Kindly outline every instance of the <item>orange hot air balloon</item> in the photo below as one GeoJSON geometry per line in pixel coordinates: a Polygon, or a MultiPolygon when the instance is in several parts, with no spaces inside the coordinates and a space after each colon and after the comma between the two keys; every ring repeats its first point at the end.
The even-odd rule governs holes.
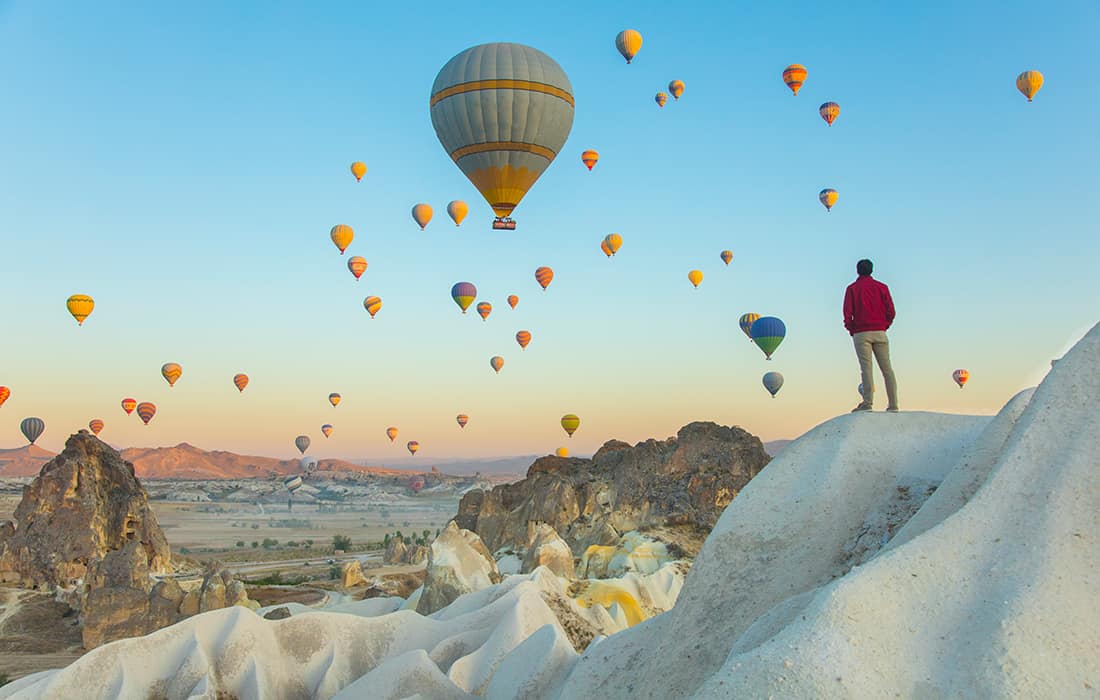
{"type": "Polygon", "coordinates": [[[11,393],[9,388],[5,386],[0,386],[0,406],[2,406],[10,396],[11,393]]]}
{"type": "Polygon", "coordinates": [[[610,250],[612,256],[615,255],[622,245],[622,236],[616,233],[610,233],[604,239],[604,241],[607,245],[607,249],[610,250]]]}
{"type": "Polygon", "coordinates": [[[365,298],[363,303],[364,307],[371,317],[373,319],[378,312],[382,307],[382,301],[380,297],[376,296],[369,296],[365,298]]]}
{"type": "Polygon", "coordinates": [[[412,217],[423,232],[432,218],[433,214],[433,210],[431,206],[425,203],[419,203],[412,208],[412,217]]]}
{"type": "Polygon", "coordinates": [[[142,402],[137,405],[136,409],[139,416],[143,423],[147,426],[156,413],[157,409],[154,403],[148,402],[142,402]]]}
{"type": "Polygon", "coordinates": [[[247,386],[249,382],[249,378],[246,374],[242,373],[237,373],[233,378],[233,382],[237,389],[242,393],[247,386]]]}
{"type": "Polygon", "coordinates": [[[356,161],[351,164],[350,169],[352,173],[355,177],[357,181],[361,181],[362,176],[368,171],[366,166],[363,162],[356,161]]]}
{"type": "Polygon", "coordinates": [[[490,365],[495,372],[499,374],[500,369],[504,366],[504,361],[502,357],[499,356],[495,356],[490,359],[490,365]]]}
{"type": "Polygon", "coordinates": [[[840,113],[840,108],[838,104],[834,102],[826,102],[820,106],[819,111],[822,118],[826,121],[830,127],[840,113]]]}
{"type": "Polygon", "coordinates": [[[482,318],[484,322],[490,314],[492,310],[492,305],[488,302],[479,302],[476,307],[477,312],[482,318]]]}
{"type": "Polygon", "coordinates": [[[606,238],[601,240],[600,247],[601,251],[609,258],[613,255],[613,253],[608,245],[606,238]]]}
{"type": "Polygon", "coordinates": [[[104,427],[104,422],[99,419],[92,419],[88,425],[94,435],[98,436],[104,427]]]}
{"type": "Polygon", "coordinates": [[[554,278],[553,270],[549,267],[544,266],[536,269],[535,274],[536,280],[541,287],[545,291],[554,278]]]}
{"type": "Polygon", "coordinates": [[[467,414],[457,414],[456,420],[460,428],[464,428],[467,424],[469,419],[467,414]]]}
{"type": "Polygon", "coordinates": [[[391,440],[391,443],[394,442],[399,432],[397,428],[392,426],[386,429],[386,433],[387,437],[391,440]]]}
{"type": "Polygon", "coordinates": [[[132,398],[125,398],[121,401],[121,405],[126,414],[128,415],[132,414],[137,405],[137,401],[132,398]]]}
{"type": "Polygon", "coordinates": [[[569,454],[569,450],[564,447],[560,447],[555,450],[555,455],[560,458],[568,458],[569,454]]]}
{"type": "Polygon", "coordinates": [[[957,383],[960,389],[962,389],[969,379],[969,372],[964,369],[958,369],[953,372],[952,376],[953,380],[957,383]]]}
{"type": "Polygon", "coordinates": [[[458,200],[453,200],[447,206],[447,212],[458,227],[466,217],[468,213],[468,206],[464,201],[458,200]]]}
{"type": "Polygon", "coordinates": [[[581,159],[590,172],[598,161],[599,157],[598,151],[590,149],[582,152],[581,159]]]}
{"type": "Polygon", "coordinates": [[[621,31],[616,37],[615,44],[617,49],[626,60],[628,65],[640,49],[642,45],[642,36],[638,31],[631,29],[621,31]]]}
{"type": "Polygon", "coordinates": [[[655,101],[659,107],[659,108],[663,108],[667,101],[668,97],[666,93],[662,92],[658,92],[655,96],[655,101]]]}
{"type": "Polygon", "coordinates": [[[515,337],[518,344],[520,345],[521,349],[525,349],[530,342],[532,338],[530,331],[522,330],[517,332],[515,337]]]}
{"type": "Polygon", "coordinates": [[[1022,73],[1017,77],[1016,82],[1017,89],[1031,102],[1036,93],[1040,90],[1044,82],[1044,78],[1041,72],[1034,70],[1030,70],[1022,73]]]}
{"type": "Polygon", "coordinates": [[[344,224],[339,224],[332,227],[330,231],[330,238],[339,250],[342,256],[354,238],[354,233],[352,227],[344,224]]]}
{"type": "Polygon", "coordinates": [[[177,363],[170,362],[163,365],[161,369],[162,375],[172,388],[174,385],[182,375],[182,367],[177,363]]]}
{"type": "Polygon", "coordinates": [[[507,302],[512,309],[515,309],[519,301],[519,297],[515,294],[507,296],[507,302]]]}
{"type": "Polygon", "coordinates": [[[673,96],[674,100],[678,100],[685,90],[685,85],[683,81],[679,80],[674,80],[669,83],[668,89],[670,94],[673,96]]]}
{"type": "Polygon", "coordinates": [[[353,256],[348,259],[347,266],[349,270],[353,275],[357,281],[361,278],[362,274],[367,270],[368,266],[366,259],[360,256],[353,256]]]}
{"type": "Polygon", "coordinates": [[[697,288],[701,282],[703,278],[703,273],[698,270],[693,270],[688,273],[688,278],[695,288],[697,288]]]}
{"type": "Polygon", "coordinates": [[[339,405],[342,399],[341,394],[333,392],[329,394],[328,399],[331,404],[334,408],[339,405]]]}
{"type": "Polygon", "coordinates": [[[792,64],[783,70],[782,77],[784,82],[791,90],[793,95],[797,95],[807,76],[807,70],[802,64],[792,64]]]}
{"type": "Polygon", "coordinates": [[[416,441],[409,441],[407,444],[407,448],[411,455],[415,455],[419,448],[419,443],[416,441]]]}
{"type": "Polygon", "coordinates": [[[733,256],[732,251],[728,250],[724,250],[720,253],[720,257],[724,263],[728,266],[732,260],[733,256]]]}

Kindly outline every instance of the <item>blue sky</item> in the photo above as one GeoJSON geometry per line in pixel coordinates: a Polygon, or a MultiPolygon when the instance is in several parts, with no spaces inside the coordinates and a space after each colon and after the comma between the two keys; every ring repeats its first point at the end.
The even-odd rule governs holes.
{"type": "Polygon", "coordinates": [[[522,7],[490,17],[472,5],[194,3],[178,7],[126,4],[0,2],[0,256],[1,380],[14,394],[0,410],[0,446],[17,446],[20,418],[39,414],[49,425],[41,444],[57,450],[66,435],[96,416],[108,422],[103,437],[118,445],[194,443],[204,447],[289,456],[295,434],[312,434],[319,455],[408,461],[382,434],[391,423],[422,444],[418,460],[549,451],[561,444],[589,453],[606,440],[664,437],[692,419],[741,425],[767,439],[791,437],[855,405],[858,374],[839,306],[857,258],[869,256],[894,292],[900,318],[891,333],[904,408],[989,413],[1041,376],[1049,361],[1097,320],[1099,238],[1095,218],[1100,91],[1089,70],[1098,60],[1099,7],[1083,0],[1046,7],[1023,3],[819,4],[604,3],[522,7]],[[426,106],[434,74],[455,53],[486,40],[527,43],[555,57],[572,80],[577,106],[573,131],[561,155],[517,209],[515,233],[489,231],[490,210],[440,148],[426,106]],[[735,319],[748,310],[785,319],[789,336],[771,363],[742,336],[735,319]],[[459,280],[472,281],[496,308],[487,322],[459,314],[447,292],[459,280]],[[327,237],[336,222],[357,230],[349,254],[364,255],[371,267],[357,284],[327,237]],[[614,51],[613,36],[628,26],[644,34],[644,47],[629,67],[614,51]],[[95,296],[98,307],[82,329],[65,313],[64,299],[77,291],[95,296]],[[156,402],[161,410],[147,429],[117,407],[123,395],[156,402]],[[1016,74],[1041,69],[1047,82],[1031,105],[1014,88],[1016,74]],[[810,75],[797,98],[779,80],[792,61],[806,64],[810,75]],[[651,98],[676,77],[686,82],[685,97],[659,111],[651,98]],[[436,220],[421,234],[408,211],[421,200],[436,207],[436,220]],[[784,372],[788,383],[773,401],[759,383],[769,368],[784,372]],[[471,204],[469,219],[456,230],[443,209],[455,197],[471,204]],[[598,250],[599,239],[614,230],[625,238],[619,255],[608,261],[598,250]],[[184,364],[184,378],[170,391],[158,371],[167,360],[184,364]],[[567,411],[582,416],[581,430],[567,441],[556,420],[567,411]],[[532,279],[538,265],[551,265],[558,276],[544,295],[532,279]],[[827,99],[841,103],[842,114],[830,129],[816,113],[827,99]],[[366,294],[382,295],[385,307],[372,322],[360,306],[366,294]],[[971,370],[971,384],[961,393],[949,380],[956,366],[971,370]],[[578,159],[583,149],[598,148],[602,159],[590,174],[578,159]],[[831,214],[816,201],[823,186],[841,193],[831,214]],[[254,383],[239,397],[230,378],[247,371],[254,383]],[[535,336],[523,354],[512,338],[523,327],[535,336]],[[354,159],[370,168],[360,184],[347,171],[354,159]],[[685,279],[693,267],[707,275],[697,291],[685,279]],[[487,364],[495,353],[507,360],[499,376],[487,364]],[[331,390],[346,397],[337,410],[324,400],[331,390]],[[726,247],[736,254],[729,269],[717,257],[726,247]],[[459,411],[472,416],[464,432],[453,421],[459,411]],[[324,421],[337,426],[330,441],[318,433],[324,421]],[[504,304],[509,292],[522,297],[515,313],[504,304]]]}

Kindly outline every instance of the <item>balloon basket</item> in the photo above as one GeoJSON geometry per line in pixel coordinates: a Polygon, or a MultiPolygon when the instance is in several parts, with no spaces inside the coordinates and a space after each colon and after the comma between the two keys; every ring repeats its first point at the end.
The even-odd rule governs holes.
{"type": "Polygon", "coordinates": [[[492,228],[495,230],[515,230],[516,226],[516,222],[510,218],[498,218],[493,221],[492,228]]]}

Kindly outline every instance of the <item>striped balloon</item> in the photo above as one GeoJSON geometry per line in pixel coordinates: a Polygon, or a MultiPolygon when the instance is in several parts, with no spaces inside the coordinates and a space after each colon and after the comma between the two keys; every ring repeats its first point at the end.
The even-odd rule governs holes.
{"type": "Polygon", "coordinates": [[[233,378],[233,382],[237,389],[242,393],[247,386],[249,382],[249,376],[243,373],[237,373],[233,378]]]}
{"type": "Polygon", "coordinates": [[[178,380],[182,374],[182,367],[177,363],[170,363],[163,364],[161,371],[162,375],[172,388],[178,380]]]}
{"type": "Polygon", "coordinates": [[[447,208],[448,215],[450,216],[457,226],[460,226],[462,222],[468,214],[468,205],[463,201],[459,200],[455,200],[448,203],[447,208]]]}
{"type": "Polygon", "coordinates": [[[499,374],[500,369],[504,366],[504,359],[499,356],[495,356],[490,359],[490,366],[495,372],[499,374]]]}
{"type": "Polygon", "coordinates": [[[667,102],[668,97],[666,93],[662,92],[657,92],[654,99],[659,108],[663,108],[663,107],[667,102]]]}
{"type": "Polygon", "coordinates": [[[390,439],[391,443],[395,441],[396,436],[397,436],[399,431],[396,427],[390,426],[392,427],[387,428],[386,433],[387,437],[390,439]]]}
{"type": "Polygon", "coordinates": [[[507,296],[507,301],[510,307],[514,310],[519,302],[519,297],[515,294],[507,296]]]}
{"type": "Polygon", "coordinates": [[[535,279],[542,288],[545,291],[552,281],[554,277],[553,270],[549,267],[543,266],[536,269],[535,274],[535,279]]]}
{"type": "Polygon", "coordinates": [[[465,314],[470,305],[475,301],[477,294],[477,290],[476,286],[468,282],[459,282],[452,286],[451,294],[452,298],[462,311],[465,314]]]}
{"type": "Polygon", "coordinates": [[[487,319],[492,310],[492,305],[488,302],[481,302],[477,304],[476,309],[479,315],[482,317],[483,321],[487,319]]]}
{"type": "Polygon", "coordinates": [[[530,331],[522,330],[517,332],[515,337],[518,344],[520,345],[521,349],[525,349],[530,342],[532,338],[530,331]]]}
{"type": "Polygon", "coordinates": [[[104,422],[99,419],[92,419],[88,425],[94,435],[98,436],[104,427],[104,422]]]}
{"type": "Polygon", "coordinates": [[[958,369],[953,372],[952,376],[953,380],[957,383],[960,389],[962,389],[969,379],[969,372],[964,369],[958,369]]]}
{"type": "Polygon", "coordinates": [[[139,417],[143,422],[147,426],[156,413],[157,409],[154,403],[148,402],[142,402],[137,405],[136,410],[139,417]]]}
{"type": "Polygon", "coordinates": [[[354,233],[352,227],[344,224],[339,224],[332,227],[330,231],[330,238],[337,247],[342,255],[351,243],[354,237],[354,233]]]}
{"type": "Polygon", "coordinates": [[[11,392],[7,386],[0,386],[0,407],[4,404],[10,396],[11,392]]]}
{"type": "Polygon", "coordinates": [[[305,435],[300,435],[295,438],[294,445],[299,449],[300,453],[304,454],[309,447],[311,443],[311,441],[309,437],[305,435]]]}
{"type": "Polygon", "coordinates": [[[784,339],[786,332],[785,324],[777,317],[763,317],[754,321],[750,329],[751,337],[754,342],[765,354],[767,359],[771,360],[772,355],[784,339]]]}
{"type": "Polygon", "coordinates": [[[600,247],[601,250],[609,259],[613,254],[607,242],[606,238],[601,240],[600,247]]]}
{"type": "Polygon", "coordinates": [[[674,80],[669,83],[668,89],[669,93],[673,96],[674,100],[678,100],[685,90],[685,85],[683,81],[679,80],[674,80]]]}
{"type": "Polygon", "coordinates": [[[783,386],[784,380],[783,375],[778,372],[771,371],[763,375],[763,384],[774,399],[779,390],[783,386]]]}
{"type": "Polygon", "coordinates": [[[838,194],[836,190],[829,188],[827,188],[820,191],[819,196],[819,200],[829,212],[838,200],[838,194]]]}
{"type": "Polygon", "coordinates": [[[432,218],[433,214],[433,210],[431,206],[425,203],[418,203],[412,209],[412,217],[423,232],[432,218]]]}
{"type": "Polygon", "coordinates": [[[728,266],[733,259],[733,255],[732,251],[728,250],[724,250],[720,253],[720,257],[724,264],[728,266]]]}
{"type": "Polygon", "coordinates": [[[37,417],[28,417],[23,420],[20,425],[21,431],[32,446],[35,442],[45,430],[45,424],[43,420],[37,417]]]}
{"type": "Polygon", "coordinates": [[[334,408],[340,404],[342,397],[339,393],[333,392],[328,395],[328,399],[330,403],[334,408]]]}
{"type": "Polygon", "coordinates": [[[300,475],[295,474],[295,475],[288,476],[283,480],[283,484],[291,494],[297,491],[303,485],[303,481],[300,475]]]}
{"type": "Polygon", "coordinates": [[[91,314],[94,308],[94,301],[90,296],[82,294],[74,294],[67,299],[66,305],[69,312],[78,322],[78,325],[82,325],[83,321],[91,314]]]}
{"type": "Polygon", "coordinates": [[[802,64],[790,64],[783,72],[782,77],[784,82],[791,90],[793,95],[797,95],[807,76],[807,70],[802,64]]]}
{"type": "Polygon", "coordinates": [[[739,320],[739,326],[746,336],[752,341],[751,325],[760,318],[760,314],[750,313],[746,313],[741,316],[739,320]]]}
{"type": "Polygon", "coordinates": [[[633,58],[641,48],[642,44],[642,36],[638,31],[631,29],[621,31],[616,37],[615,44],[617,49],[626,60],[627,64],[630,64],[633,58]]]}
{"type": "Polygon", "coordinates": [[[357,281],[359,280],[368,267],[368,262],[361,256],[353,256],[348,259],[347,266],[349,270],[353,275],[357,281]]]}
{"type": "Polygon", "coordinates": [[[132,414],[135,409],[137,405],[137,401],[132,398],[125,398],[121,401],[121,405],[126,414],[128,415],[132,414]]]}
{"type": "Polygon", "coordinates": [[[591,149],[583,151],[581,156],[582,162],[587,168],[590,172],[598,161],[599,155],[597,151],[591,149]]]}
{"type": "Polygon", "coordinates": [[[419,449],[420,445],[417,441],[409,441],[407,444],[407,448],[411,455],[415,456],[415,455],[419,449]]]}
{"type": "Polygon", "coordinates": [[[693,287],[697,288],[703,279],[703,273],[698,270],[691,270],[688,274],[688,279],[693,285],[693,287]]]}
{"type": "Polygon", "coordinates": [[[838,104],[834,102],[826,102],[819,107],[819,113],[830,127],[840,113],[840,108],[838,104]]]}
{"type": "Polygon", "coordinates": [[[330,437],[330,436],[333,431],[333,425],[329,424],[325,424],[321,426],[321,431],[326,438],[330,437]]]}
{"type": "Polygon", "coordinates": [[[1041,72],[1034,70],[1030,70],[1021,73],[1016,80],[1017,89],[1031,102],[1036,93],[1040,90],[1044,82],[1044,78],[1041,72]]]}
{"type": "Polygon", "coordinates": [[[373,319],[378,312],[382,307],[382,301],[380,297],[376,296],[369,296],[365,298],[363,303],[364,307],[373,319]]]}
{"type": "Polygon", "coordinates": [[[567,414],[561,417],[561,425],[569,437],[571,438],[580,425],[580,420],[578,416],[574,414],[567,414]]]}
{"type": "Polygon", "coordinates": [[[464,414],[457,414],[456,420],[460,428],[464,428],[467,424],[469,420],[468,415],[464,414]]]}

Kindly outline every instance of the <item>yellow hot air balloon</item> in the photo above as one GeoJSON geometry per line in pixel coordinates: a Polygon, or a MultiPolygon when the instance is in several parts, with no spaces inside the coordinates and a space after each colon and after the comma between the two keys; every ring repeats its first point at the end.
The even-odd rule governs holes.
{"type": "Polygon", "coordinates": [[[554,274],[552,268],[545,266],[543,266],[536,269],[535,274],[536,281],[543,289],[545,291],[554,278],[554,274]]]}
{"type": "Polygon", "coordinates": [[[376,296],[369,296],[365,298],[363,303],[364,307],[371,317],[373,319],[378,312],[382,307],[382,301],[380,297],[376,296]]]}
{"type": "Polygon", "coordinates": [[[415,455],[419,448],[419,443],[416,441],[409,441],[407,444],[407,448],[411,455],[415,455]]]}
{"type": "Polygon", "coordinates": [[[412,217],[419,227],[424,230],[430,221],[433,215],[433,210],[431,206],[425,203],[418,203],[412,209],[412,217]]]}
{"type": "Polygon", "coordinates": [[[487,318],[490,314],[492,310],[492,305],[488,302],[481,302],[477,304],[476,309],[477,313],[482,317],[483,321],[488,319],[487,318]]]}
{"type": "Polygon", "coordinates": [[[1016,80],[1017,89],[1031,102],[1033,97],[1041,88],[1045,79],[1040,71],[1030,70],[1021,73],[1016,80]]]}
{"type": "Polygon", "coordinates": [[[490,359],[490,365],[495,372],[499,374],[500,369],[504,366],[504,361],[502,357],[499,356],[495,356],[490,359]]]}
{"type": "Polygon", "coordinates": [[[658,92],[655,96],[655,102],[658,104],[659,108],[663,108],[667,101],[667,94],[663,92],[658,92]]]}
{"type": "Polygon", "coordinates": [[[608,257],[610,258],[613,254],[607,242],[606,238],[601,240],[600,247],[601,251],[608,257]]]}
{"type": "Polygon", "coordinates": [[[791,90],[796,96],[807,76],[807,70],[802,64],[792,64],[783,70],[782,78],[784,82],[791,90]]]}
{"type": "Polygon", "coordinates": [[[476,46],[457,54],[440,70],[432,87],[430,101],[431,119],[437,135],[447,153],[483,196],[497,216],[492,228],[512,230],[516,223],[509,218],[522,199],[564,146],[573,122],[574,102],[571,85],[563,70],[547,55],[530,47],[509,43],[493,43],[476,46]]]}
{"type": "Polygon", "coordinates": [[[688,274],[688,278],[695,288],[697,288],[701,282],[703,278],[703,273],[698,270],[691,270],[688,274]]]}
{"type": "Polygon", "coordinates": [[[838,199],[838,194],[836,190],[829,188],[827,188],[820,191],[819,196],[819,201],[826,207],[827,211],[831,211],[831,208],[834,206],[838,199]]]}
{"type": "Polygon", "coordinates": [[[77,321],[78,325],[82,325],[83,321],[91,314],[94,307],[94,301],[90,296],[82,294],[74,294],[68,298],[66,303],[68,311],[77,321]]]}
{"type": "Polygon", "coordinates": [[[363,162],[356,161],[351,164],[350,168],[352,173],[355,177],[357,181],[361,181],[362,176],[368,171],[366,166],[363,162]]]}
{"type": "Polygon", "coordinates": [[[349,270],[353,275],[357,281],[359,280],[368,267],[368,262],[361,256],[353,256],[348,259],[347,266],[349,270]]]}
{"type": "Polygon", "coordinates": [[[561,419],[561,426],[567,433],[570,438],[579,427],[580,423],[579,417],[574,414],[566,414],[561,419]]]}
{"type": "Polygon", "coordinates": [[[386,433],[387,437],[391,440],[391,443],[394,442],[399,431],[396,427],[391,426],[387,428],[386,433]]]}
{"type": "Polygon", "coordinates": [[[732,251],[728,250],[724,250],[720,253],[720,257],[724,263],[728,266],[732,260],[733,256],[732,251]]]}
{"type": "Polygon", "coordinates": [[[249,378],[246,374],[242,373],[237,373],[233,378],[233,382],[237,389],[242,393],[247,386],[249,382],[249,378]]]}
{"type": "Polygon", "coordinates": [[[447,206],[447,212],[458,227],[462,222],[468,213],[468,206],[464,201],[458,200],[453,200],[447,206]]]}
{"type": "Polygon", "coordinates": [[[612,256],[616,254],[622,244],[622,236],[616,233],[611,233],[606,236],[604,240],[612,256]]]}
{"type": "Polygon", "coordinates": [[[590,149],[582,152],[581,158],[584,165],[591,171],[596,163],[598,162],[599,156],[597,151],[590,149]]]}
{"type": "Polygon", "coordinates": [[[668,89],[670,94],[673,96],[674,100],[678,100],[683,93],[685,88],[684,82],[680,80],[674,80],[669,83],[668,89]]]}
{"type": "Polygon", "coordinates": [[[840,113],[840,108],[838,104],[834,102],[826,102],[819,107],[819,112],[822,118],[826,121],[830,127],[840,113]]]}
{"type": "Polygon", "coordinates": [[[641,48],[643,39],[641,35],[638,31],[631,29],[620,31],[615,40],[616,48],[629,64],[641,48]]]}
{"type": "Polygon", "coordinates": [[[182,367],[177,363],[170,362],[163,365],[161,369],[162,376],[164,377],[171,387],[178,381],[182,374],[182,367]]]}
{"type": "Polygon", "coordinates": [[[569,455],[569,450],[564,447],[560,447],[555,450],[555,455],[560,458],[567,458],[569,455]]]}
{"type": "Polygon", "coordinates": [[[338,224],[330,229],[330,236],[333,242],[337,246],[342,256],[354,237],[354,233],[352,227],[344,224],[338,224]]]}

